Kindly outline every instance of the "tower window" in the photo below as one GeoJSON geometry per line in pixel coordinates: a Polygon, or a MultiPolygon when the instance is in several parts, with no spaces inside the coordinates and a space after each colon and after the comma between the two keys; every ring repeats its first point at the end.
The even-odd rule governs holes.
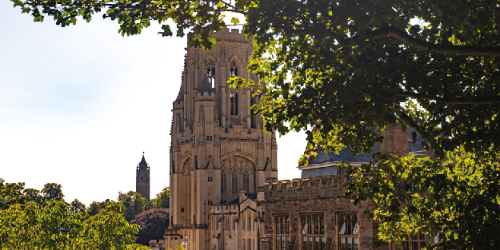
{"type": "Polygon", "coordinates": [[[233,173],[232,176],[232,193],[237,193],[238,191],[238,182],[237,173],[233,173]]]}
{"type": "Polygon", "coordinates": [[[230,93],[230,103],[231,115],[238,115],[238,94],[236,93],[230,93]]]}
{"type": "Polygon", "coordinates": [[[224,193],[226,192],[226,173],[223,173],[221,177],[221,192],[224,193]]]}
{"type": "Polygon", "coordinates": [[[211,59],[207,64],[207,69],[206,69],[208,80],[212,88],[215,88],[215,64],[211,59]]]}
{"type": "Polygon", "coordinates": [[[248,194],[249,191],[249,176],[248,172],[245,171],[244,175],[243,176],[243,187],[248,194]]]}
{"type": "Polygon", "coordinates": [[[234,60],[230,65],[230,77],[238,76],[238,65],[234,60]]]}

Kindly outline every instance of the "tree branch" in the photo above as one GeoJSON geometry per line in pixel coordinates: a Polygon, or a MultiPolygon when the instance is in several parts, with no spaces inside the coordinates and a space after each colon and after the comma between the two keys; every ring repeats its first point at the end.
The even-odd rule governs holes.
{"type": "Polygon", "coordinates": [[[397,96],[416,98],[418,98],[432,100],[446,104],[450,104],[451,105],[455,104],[476,105],[499,104],[500,104],[500,96],[475,97],[470,97],[466,98],[466,97],[450,99],[446,98],[434,97],[428,95],[422,94],[418,94],[406,92],[398,92],[394,91],[397,96]]]}
{"type": "Polygon", "coordinates": [[[414,129],[421,135],[425,137],[430,131],[423,131],[418,123],[417,123],[410,117],[404,112],[400,110],[396,116],[396,119],[400,121],[401,123],[406,125],[414,129]]]}
{"type": "Polygon", "coordinates": [[[367,35],[357,35],[349,39],[340,39],[336,38],[339,42],[339,46],[346,47],[356,46],[359,42],[367,39],[374,40],[387,37],[392,37],[412,47],[426,51],[431,51],[444,54],[460,54],[465,55],[488,56],[500,56],[500,47],[462,46],[435,44],[423,41],[411,36],[403,30],[390,26],[385,25],[382,27],[373,31],[367,31],[367,35]]]}

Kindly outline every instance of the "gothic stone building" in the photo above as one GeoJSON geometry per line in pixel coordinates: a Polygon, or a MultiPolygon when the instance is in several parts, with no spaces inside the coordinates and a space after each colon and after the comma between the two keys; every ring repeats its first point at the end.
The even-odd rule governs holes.
{"type": "Polygon", "coordinates": [[[325,250],[329,249],[354,250],[402,249],[417,250],[425,239],[416,238],[398,246],[379,241],[377,237],[377,223],[363,218],[360,213],[370,204],[366,202],[355,206],[350,199],[342,197],[347,185],[347,177],[337,171],[335,166],[340,162],[347,161],[356,166],[373,160],[373,153],[391,151],[403,155],[420,149],[410,148],[408,131],[403,131],[399,128],[389,128],[384,131],[385,141],[374,146],[372,152],[353,156],[347,147],[338,156],[320,151],[316,157],[310,160],[310,165],[298,167],[302,170],[302,178],[285,181],[277,181],[277,148],[275,135],[264,133],[262,122],[258,115],[251,115],[250,106],[260,101],[257,97],[252,97],[251,89],[229,88],[226,82],[228,78],[235,75],[258,82],[257,77],[245,70],[252,50],[251,41],[247,41],[239,31],[225,28],[211,36],[217,40],[217,45],[209,51],[198,48],[187,48],[180,91],[173,105],[170,158],[171,222],[164,236],[166,249],[183,244],[194,250],[325,250]]]}
{"type": "MultiPolygon", "coordinates": [[[[230,88],[226,81],[232,76],[239,76],[246,79],[258,80],[256,76],[247,72],[248,59],[253,49],[250,41],[245,40],[238,30],[225,29],[211,35],[217,40],[217,45],[209,51],[198,48],[187,47],[181,87],[177,98],[173,104],[173,116],[171,132],[170,166],[171,212],[171,226],[165,238],[166,246],[172,248],[185,240],[188,241],[191,249],[213,249],[216,245],[220,249],[227,245],[226,249],[231,249],[236,246],[221,235],[215,235],[211,228],[222,218],[210,214],[214,208],[222,206],[226,209],[230,209],[234,203],[240,201],[240,191],[252,198],[256,196],[258,186],[263,186],[267,181],[277,180],[277,147],[275,135],[264,132],[262,122],[256,115],[252,115],[250,107],[259,101],[258,97],[253,97],[250,89],[230,88]]],[[[252,218],[257,218],[256,212],[252,210],[252,218]]],[[[231,216],[239,211],[230,211],[231,216]]]]}

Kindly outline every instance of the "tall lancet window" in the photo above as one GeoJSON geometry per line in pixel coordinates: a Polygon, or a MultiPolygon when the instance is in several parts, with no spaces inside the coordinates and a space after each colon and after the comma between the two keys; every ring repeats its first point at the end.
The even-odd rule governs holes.
{"type": "Polygon", "coordinates": [[[207,63],[207,69],[206,69],[208,80],[211,85],[212,88],[215,88],[215,63],[211,60],[210,59],[207,63]]]}
{"type": "Polygon", "coordinates": [[[236,62],[234,60],[232,63],[231,61],[230,68],[230,77],[238,76],[238,66],[236,62]]]}
{"type": "Polygon", "coordinates": [[[221,176],[221,193],[225,193],[226,191],[226,174],[224,171],[221,176]]]}
{"type": "Polygon", "coordinates": [[[231,115],[238,115],[238,97],[237,93],[230,93],[230,109],[231,115]]]}
{"type": "Polygon", "coordinates": [[[235,171],[232,175],[232,193],[237,193],[238,191],[238,181],[237,174],[235,171]]]}
{"type": "Polygon", "coordinates": [[[243,187],[245,190],[245,192],[249,193],[249,175],[247,171],[245,171],[243,175],[243,187]]]}

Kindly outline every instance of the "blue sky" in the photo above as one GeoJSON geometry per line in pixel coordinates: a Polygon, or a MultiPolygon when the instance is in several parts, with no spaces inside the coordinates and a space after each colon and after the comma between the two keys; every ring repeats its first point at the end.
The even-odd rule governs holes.
{"type": "MultiPolygon", "coordinates": [[[[89,24],[79,20],[76,26],[61,28],[49,17],[42,23],[34,23],[31,16],[13,8],[11,1],[0,1],[0,177],[9,182],[25,182],[27,187],[41,189],[46,182],[62,183],[67,202],[77,198],[87,204],[95,200],[116,199],[119,191],[135,190],[135,169],[144,151],[151,168],[152,178],[151,192],[152,197],[168,184],[168,170],[170,137],[171,105],[178,93],[186,43],[186,38],[163,38],[156,33],[161,29],[157,23],[137,36],[123,37],[118,34],[118,23],[102,19],[99,13],[89,24]]],[[[297,160],[305,147],[305,135],[301,133],[288,135],[278,139],[278,163],[280,179],[299,178],[301,173],[296,169],[297,160]]]]}

